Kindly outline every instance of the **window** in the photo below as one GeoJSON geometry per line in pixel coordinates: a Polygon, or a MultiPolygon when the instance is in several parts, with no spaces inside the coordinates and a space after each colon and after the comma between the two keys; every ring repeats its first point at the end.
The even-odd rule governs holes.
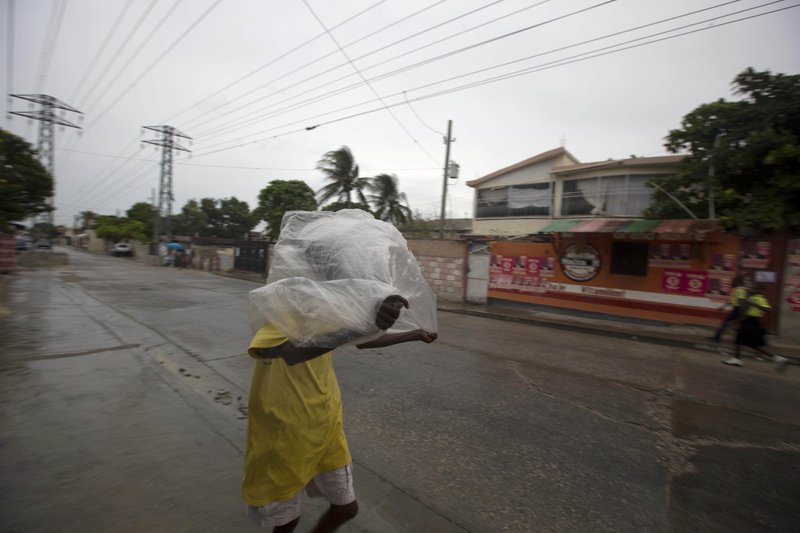
{"type": "Polygon", "coordinates": [[[543,183],[524,184],[486,189],[478,189],[477,194],[477,203],[476,218],[502,217],[539,216],[549,216],[552,199],[552,186],[550,182],[543,183]]]}
{"type": "Polygon", "coordinates": [[[625,242],[614,242],[612,246],[612,255],[610,269],[610,274],[641,276],[647,276],[648,260],[648,252],[649,246],[647,243],[625,242]]]}
{"type": "Polygon", "coordinates": [[[640,216],[646,208],[651,205],[653,191],[646,183],[658,175],[617,175],[564,181],[561,208],[561,216],[586,215],[611,216],[640,216]]]}

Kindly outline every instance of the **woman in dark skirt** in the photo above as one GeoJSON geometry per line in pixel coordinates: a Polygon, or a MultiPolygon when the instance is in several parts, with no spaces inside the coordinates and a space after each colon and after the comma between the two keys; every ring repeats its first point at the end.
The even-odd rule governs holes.
{"type": "Polygon", "coordinates": [[[726,365],[742,366],[742,362],[740,357],[741,347],[746,346],[756,350],[775,362],[779,371],[785,370],[788,362],[787,358],[772,353],[766,346],[765,335],[762,320],[771,307],[763,293],[763,284],[756,284],[753,291],[752,295],[748,297],[742,311],[744,316],[736,336],[734,356],[722,362],[726,365]]]}

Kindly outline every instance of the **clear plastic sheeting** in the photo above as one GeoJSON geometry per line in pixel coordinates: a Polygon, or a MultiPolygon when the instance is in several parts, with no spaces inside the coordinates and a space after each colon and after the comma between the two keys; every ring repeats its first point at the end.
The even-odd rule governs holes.
{"type": "Polygon", "coordinates": [[[433,333],[438,332],[435,296],[422,276],[417,263],[404,238],[393,225],[377,220],[365,211],[352,209],[335,212],[290,211],[284,216],[279,238],[273,250],[273,259],[266,286],[250,292],[250,322],[255,331],[265,323],[271,323],[286,335],[296,347],[334,347],[349,343],[356,344],[376,338],[382,334],[375,323],[378,307],[387,296],[398,294],[409,300],[409,308],[402,310],[390,333],[421,329],[433,333]]]}

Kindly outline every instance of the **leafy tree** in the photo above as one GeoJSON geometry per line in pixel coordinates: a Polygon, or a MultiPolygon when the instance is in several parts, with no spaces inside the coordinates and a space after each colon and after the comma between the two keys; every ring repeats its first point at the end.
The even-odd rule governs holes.
{"type": "Polygon", "coordinates": [[[369,205],[365,203],[357,202],[359,203],[351,202],[340,202],[336,201],[328,204],[324,206],[319,210],[324,211],[330,211],[335,212],[344,209],[360,209],[370,213],[372,213],[369,205]]]}
{"type": "Polygon", "coordinates": [[[148,241],[152,239],[153,227],[153,223],[157,210],[158,209],[151,204],[146,202],[137,202],[126,211],[127,218],[141,222],[143,225],[145,235],[148,241]]]}
{"type": "Polygon", "coordinates": [[[250,211],[247,203],[239,200],[235,197],[225,199],[203,198],[199,201],[192,199],[185,204],[180,214],[173,217],[173,232],[179,234],[208,237],[235,238],[241,238],[256,225],[257,220],[250,211]]]}
{"type": "Polygon", "coordinates": [[[216,236],[220,237],[237,238],[242,238],[256,225],[257,220],[250,211],[249,206],[247,202],[238,200],[235,196],[228,198],[219,200],[219,204],[215,211],[215,217],[209,219],[210,225],[214,228],[216,236]]]}
{"type": "Polygon", "coordinates": [[[407,238],[419,238],[424,239],[433,237],[437,234],[438,228],[438,220],[429,220],[424,218],[422,214],[417,211],[406,222],[399,225],[398,230],[407,238]]]}
{"type": "Polygon", "coordinates": [[[95,225],[98,215],[91,211],[81,211],[80,214],[80,228],[83,230],[94,229],[95,225]]]}
{"type": "Polygon", "coordinates": [[[369,199],[374,209],[374,214],[376,218],[390,223],[397,226],[405,223],[411,219],[412,215],[411,210],[407,205],[407,198],[405,194],[400,192],[398,188],[398,178],[394,175],[384,174],[380,174],[371,179],[367,188],[373,193],[369,195],[369,199]]]}
{"type": "MultiPolygon", "coordinates": [[[[665,147],[674,153],[689,151],[676,176],[652,180],[659,186],[673,195],[700,217],[710,217],[709,192],[713,195],[716,215],[726,227],[744,233],[800,229],[800,94],[800,75],[773,74],[768,71],[758,72],[750,68],[738,75],[733,82],[734,92],[741,100],[728,102],[723,99],[702,105],[683,117],[681,128],[670,131],[665,147]]],[[[654,218],[685,218],[684,210],[663,192],[657,189],[654,204],[645,214],[654,218]]]]}
{"type": "Polygon", "coordinates": [[[206,236],[210,233],[208,223],[208,218],[206,212],[202,210],[200,204],[197,200],[191,199],[182,208],[181,213],[173,216],[173,229],[174,233],[179,235],[200,236],[206,236]]]}
{"type": "Polygon", "coordinates": [[[106,216],[98,216],[97,221],[97,233],[98,237],[111,240],[115,242],[134,240],[144,241],[146,239],[145,230],[145,225],[140,221],[131,219],[126,217],[106,216]]]}
{"type": "Polygon", "coordinates": [[[53,178],[36,158],[36,153],[30,144],[21,138],[5,130],[0,129],[0,231],[10,231],[10,223],[44,212],[52,210],[46,200],[53,196],[53,178]]]}
{"type": "Polygon", "coordinates": [[[361,204],[368,204],[363,191],[367,187],[368,179],[359,177],[359,168],[351,151],[347,146],[343,146],[339,149],[327,152],[318,163],[317,169],[322,172],[330,183],[321,188],[318,192],[320,203],[336,198],[337,202],[342,202],[349,206],[353,203],[353,194],[361,204]]]}
{"type": "Polygon", "coordinates": [[[258,206],[254,212],[258,220],[266,221],[268,238],[273,241],[277,240],[280,229],[281,221],[285,212],[293,210],[301,210],[312,211],[317,209],[317,203],[315,199],[314,192],[303,180],[273,180],[269,185],[260,191],[258,198],[258,206]]]}
{"type": "Polygon", "coordinates": [[[39,222],[34,225],[30,232],[33,239],[38,239],[43,238],[52,239],[58,236],[58,231],[55,225],[47,222],[39,222]]]}

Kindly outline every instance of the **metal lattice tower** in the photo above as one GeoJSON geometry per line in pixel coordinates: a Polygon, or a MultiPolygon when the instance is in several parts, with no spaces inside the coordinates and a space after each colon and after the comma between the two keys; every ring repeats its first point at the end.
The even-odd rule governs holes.
{"type": "MultiPolygon", "coordinates": [[[[55,180],[54,144],[55,146],[54,125],[82,129],[77,125],[56,115],[56,110],[69,111],[83,115],[80,111],[51,96],[43,94],[13,94],[9,96],[41,105],[40,110],[32,111],[11,111],[10,114],[26,117],[40,122],[37,151],[41,163],[55,180]]],[[[41,221],[53,224],[54,218],[52,210],[42,215],[41,221]]],[[[48,201],[54,210],[53,196],[48,201]]]]}
{"type": "Polygon", "coordinates": [[[174,150],[189,152],[191,151],[176,143],[175,136],[191,140],[190,137],[171,126],[163,125],[159,126],[147,126],[143,128],[162,134],[160,139],[142,141],[146,143],[162,147],[161,170],[158,199],[158,205],[154,222],[154,240],[158,243],[161,233],[161,218],[165,221],[165,231],[168,242],[172,240],[172,220],[171,222],[173,195],[173,168],[174,150]]]}

